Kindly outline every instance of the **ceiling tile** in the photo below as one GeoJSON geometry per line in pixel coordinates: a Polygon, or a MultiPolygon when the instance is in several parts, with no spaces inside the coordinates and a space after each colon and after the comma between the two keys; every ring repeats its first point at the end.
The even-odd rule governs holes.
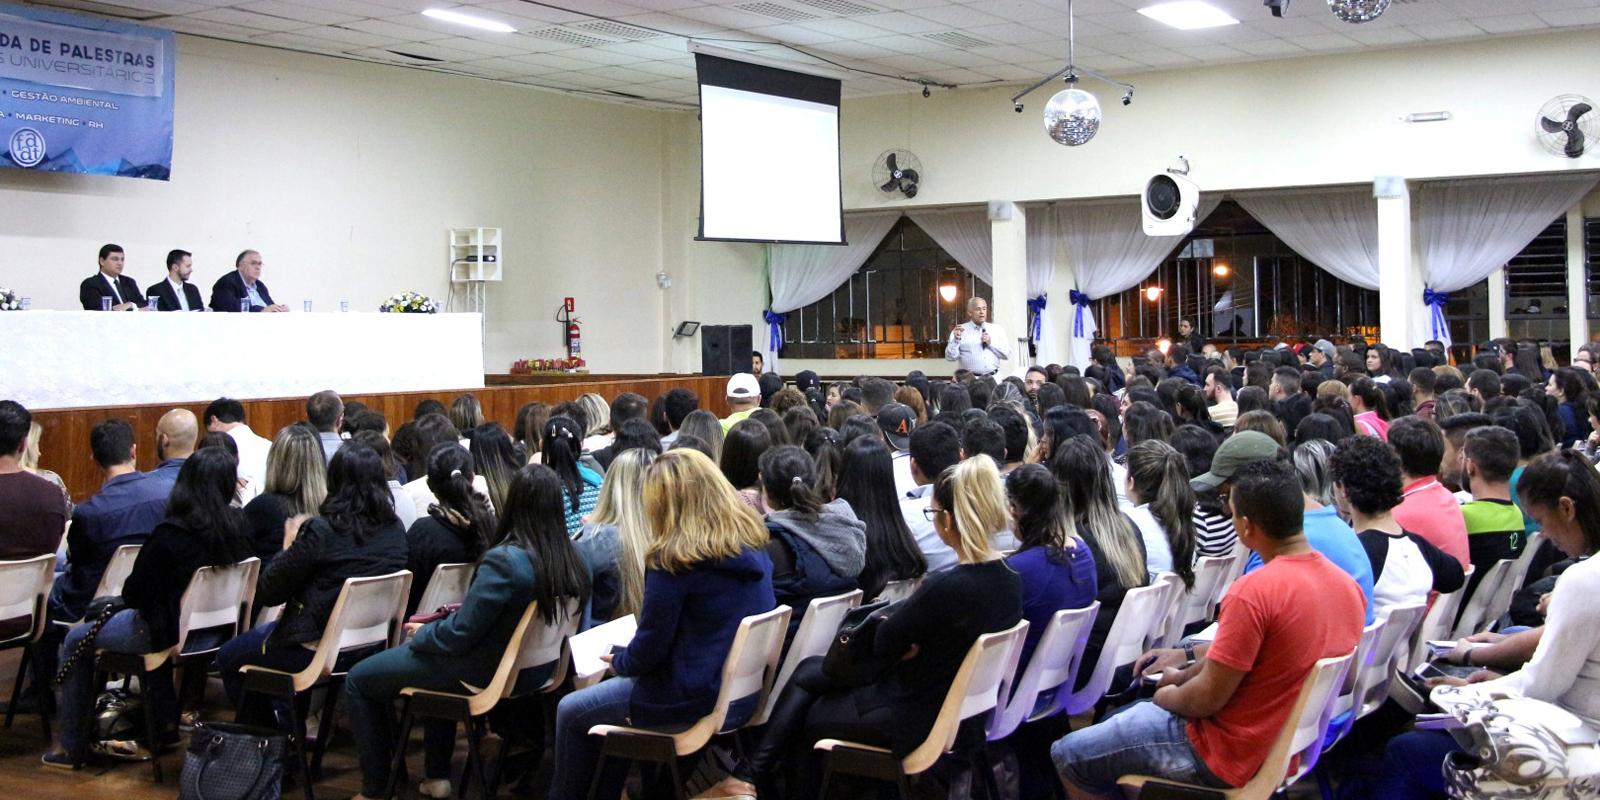
{"type": "Polygon", "coordinates": [[[1440,22],[1407,24],[1406,28],[1412,32],[1426,39],[1435,40],[1456,39],[1480,36],[1485,32],[1466,20],[1440,22]]]}
{"type": "Polygon", "coordinates": [[[307,22],[232,8],[219,8],[197,12],[187,16],[191,18],[267,31],[288,31],[308,28],[307,22]]]}
{"type": "Polygon", "coordinates": [[[1474,18],[1472,22],[1481,29],[1492,34],[1502,34],[1543,29],[1549,26],[1541,18],[1534,14],[1514,14],[1512,15],[1481,17],[1474,18]]]}
{"type": "Polygon", "coordinates": [[[257,0],[238,5],[237,8],[318,25],[326,25],[352,21],[359,18],[352,15],[317,7],[280,0],[257,0]]]}
{"type": "Polygon", "coordinates": [[[935,21],[950,27],[964,29],[987,25],[999,24],[1008,21],[1003,18],[968,7],[950,4],[930,7],[911,12],[916,16],[935,21]]]}
{"type": "Polygon", "coordinates": [[[1555,27],[1600,25],[1600,8],[1591,7],[1573,9],[1538,12],[1539,16],[1549,24],[1555,27]]]}
{"type": "Polygon", "coordinates": [[[1308,51],[1327,51],[1360,48],[1360,43],[1346,36],[1335,33],[1324,33],[1319,35],[1291,37],[1287,40],[1308,51]]]}
{"type": "Polygon", "coordinates": [[[1005,20],[1016,21],[1025,21],[1052,18],[1061,16],[1061,9],[1027,0],[978,0],[978,2],[967,3],[967,7],[1005,20]]]}

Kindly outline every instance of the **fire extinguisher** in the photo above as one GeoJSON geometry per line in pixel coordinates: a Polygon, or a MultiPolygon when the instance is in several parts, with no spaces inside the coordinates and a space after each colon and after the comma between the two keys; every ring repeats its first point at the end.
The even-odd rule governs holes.
{"type": "Polygon", "coordinates": [[[580,320],[574,317],[575,305],[574,297],[566,297],[557,318],[563,323],[566,348],[568,358],[581,358],[582,354],[581,341],[580,320]]]}

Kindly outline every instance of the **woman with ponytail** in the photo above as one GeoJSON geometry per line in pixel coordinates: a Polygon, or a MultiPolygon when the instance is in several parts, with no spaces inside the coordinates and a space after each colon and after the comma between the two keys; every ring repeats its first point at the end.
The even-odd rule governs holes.
{"type": "Polygon", "coordinates": [[[1024,616],[1030,624],[1017,669],[1020,675],[1050,620],[1058,610],[1084,608],[1094,602],[1097,591],[1094,559],[1087,545],[1080,539],[1060,486],[1047,467],[1030,463],[1013,470],[1005,482],[1013,526],[1020,547],[1006,561],[1021,575],[1024,616]]]}
{"type": "Polygon", "coordinates": [[[890,663],[883,675],[863,686],[839,686],[822,673],[823,656],[802,661],[776,702],[760,744],[730,770],[729,777],[698,798],[749,798],[758,796],[769,799],[814,797],[822,770],[812,744],[823,738],[840,738],[889,749],[898,759],[907,755],[927,737],[968,650],[980,635],[1006,630],[1022,619],[1022,590],[1020,578],[991,545],[992,536],[1011,527],[1005,492],[996,464],[988,455],[977,455],[942,471],[934,482],[926,514],[940,540],[958,554],[959,564],[927,577],[912,596],[894,606],[875,631],[873,655],[890,663]],[[789,775],[784,792],[778,793],[771,786],[781,765],[789,775]]]}
{"type": "Polygon", "coordinates": [[[839,594],[856,588],[866,560],[866,525],[856,516],[848,502],[840,500],[825,503],[816,488],[817,475],[814,462],[804,449],[789,444],[767,449],[759,459],[760,484],[765,506],[769,509],[765,522],[770,539],[766,550],[773,563],[773,589],[778,602],[792,606],[791,629],[797,627],[811,599],[839,594]]]}
{"type": "Polygon", "coordinates": [[[584,427],[570,417],[557,415],[547,420],[541,432],[542,463],[550,467],[560,479],[563,489],[563,507],[568,535],[575,538],[581,530],[584,517],[592,513],[598,500],[603,477],[579,462],[583,453],[584,427]]]}
{"type": "Polygon", "coordinates": [[[1368,377],[1360,377],[1349,386],[1351,407],[1354,414],[1354,423],[1357,434],[1374,436],[1386,441],[1391,417],[1384,393],[1373,379],[1368,377]]]}
{"type": "Polygon", "coordinates": [[[407,615],[435,610],[417,608],[436,567],[442,564],[475,562],[489,546],[496,527],[496,516],[488,498],[474,487],[475,459],[467,450],[453,441],[435,445],[428,458],[427,484],[435,499],[406,533],[409,551],[407,567],[413,574],[407,615]]]}
{"type": "Polygon", "coordinates": [[[1126,494],[1134,506],[1127,514],[1138,528],[1147,554],[1146,568],[1151,577],[1162,572],[1174,572],[1182,579],[1186,588],[1192,588],[1194,579],[1195,535],[1193,520],[1195,496],[1189,484],[1190,478],[1184,457],[1167,442],[1149,440],[1135,445],[1129,452],[1126,494]]]}

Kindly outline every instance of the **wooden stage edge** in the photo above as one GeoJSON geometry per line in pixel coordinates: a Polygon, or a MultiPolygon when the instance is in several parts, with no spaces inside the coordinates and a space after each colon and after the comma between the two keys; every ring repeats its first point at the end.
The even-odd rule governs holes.
{"type": "MultiPolygon", "coordinates": [[[[678,375],[630,375],[486,376],[487,389],[441,389],[413,392],[343,395],[346,402],[358,401],[386,416],[392,430],[412,418],[415,406],[423,400],[434,399],[448,406],[461,393],[477,396],[487,419],[498,423],[513,432],[517,409],[529,401],[554,405],[593,391],[609,400],[630,391],[650,399],[673,388],[687,388],[699,395],[701,407],[724,417],[728,412],[725,395],[727,376],[678,375]],[[504,379],[508,385],[496,385],[504,379]]],[[[81,501],[96,493],[104,477],[89,452],[89,433],[95,424],[107,418],[123,418],[135,428],[137,447],[137,465],[140,470],[151,470],[157,463],[154,429],[160,417],[173,408],[187,408],[199,416],[213,398],[190,402],[29,410],[43,428],[40,465],[61,475],[75,501],[81,501]]],[[[271,439],[280,428],[305,419],[305,397],[263,398],[240,398],[249,427],[258,434],[271,439]]]]}

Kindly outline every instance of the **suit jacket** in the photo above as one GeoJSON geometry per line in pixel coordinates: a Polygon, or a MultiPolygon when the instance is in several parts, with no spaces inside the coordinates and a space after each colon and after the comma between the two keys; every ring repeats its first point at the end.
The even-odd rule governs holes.
{"type": "MultiPolygon", "coordinates": [[[[215,312],[239,312],[241,300],[248,299],[248,293],[242,278],[236,270],[223,275],[213,286],[209,307],[215,312]]],[[[274,305],[273,301],[265,283],[258,280],[255,288],[266,305],[274,305]]],[[[264,306],[252,304],[251,312],[263,311],[264,306]]]]}
{"type": "MultiPolygon", "coordinates": [[[[149,287],[146,293],[149,298],[158,299],[158,311],[179,311],[183,309],[169,281],[165,279],[149,287]]],[[[203,311],[205,306],[198,288],[191,283],[185,281],[183,288],[189,311],[203,311]]]]}
{"type": "MultiPolygon", "coordinates": [[[[111,297],[114,305],[118,303],[103,273],[98,273],[84,280],[80,285],[80,302],[84,310],[97,311],[101,310],[101,297],[111,297]]],[[[141,307],[146,303],[145,298],[134,279],[126,275],[121,275],[117,277],[119,291],[123,302],[131,302],[141,307]]]]}

